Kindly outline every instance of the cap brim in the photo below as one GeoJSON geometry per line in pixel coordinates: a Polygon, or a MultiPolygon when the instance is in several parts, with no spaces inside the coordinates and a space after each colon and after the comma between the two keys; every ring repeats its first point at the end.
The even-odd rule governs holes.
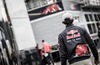
{"type": "Polygon", "coordinates": [[[66,24],[66,22],[64,21],[61,23],[66,24]]]}

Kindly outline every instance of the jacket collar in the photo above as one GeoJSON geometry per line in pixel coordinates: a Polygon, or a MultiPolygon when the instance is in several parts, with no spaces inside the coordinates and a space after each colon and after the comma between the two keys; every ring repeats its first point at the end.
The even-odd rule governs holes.
{"type": "Polygon", "coordinates": [[[66,28],[73,26],[73,24],[69,25],[67,25],[66,28]]]}

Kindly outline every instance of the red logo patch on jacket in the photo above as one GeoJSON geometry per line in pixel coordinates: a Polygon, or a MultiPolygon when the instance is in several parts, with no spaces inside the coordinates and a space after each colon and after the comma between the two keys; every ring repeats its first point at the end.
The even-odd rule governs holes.
{"type": "Polygon", "coordinates": [[[84,56],[83,55],[88,53],[89,51],[88,50],[88,46],[84,44],[79,44],[78,46],[77,44],[76,51],[76,55],[80,56],[84,56]]]}
{"type": "Polygon", "coordinates": [[[71,31],[67,32],[67,37],[66,35],[67,40],[72,39],[76,39],[74,38],[80,37],[80,32],[79,34],[78,30],[69,30],[71,31]]]}

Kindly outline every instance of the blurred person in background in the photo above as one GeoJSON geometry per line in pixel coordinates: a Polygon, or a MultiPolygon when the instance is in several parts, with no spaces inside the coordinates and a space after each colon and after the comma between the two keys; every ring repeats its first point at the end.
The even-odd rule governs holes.
{"type": "Polygon", "coordinates": [[[51,63],[54,65],[54,62],[52,57],[50,53],[52,49],[52,46],[44,40],[42,40],[43,47],[44,51],[44,55],[48,65],[51,65],[51,63]]]}
{"type": "Polygon", "coordinates": [[[37,53],[38,57],[39,65],[40,65],[44,64],[42,62],[42,49],[40,49],[38,44],[37,43],[36,47],[38,54],[37,53]]]}

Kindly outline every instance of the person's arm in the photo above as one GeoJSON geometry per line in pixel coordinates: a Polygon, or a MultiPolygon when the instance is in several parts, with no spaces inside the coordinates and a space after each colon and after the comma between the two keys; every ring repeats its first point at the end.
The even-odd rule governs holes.
{"type": "Polygon", "coordinates": [[[67,58],[67,50],[63,42],[63,40],[60,34],[58,38],[59,51],[60,55],[61,65],[68,65],[66,64],[67,58]]]}
{"type": "Polygon", "coordinates": [[[97,51],[95,43],[93,41],[85,29],[84,30],[85,37],[90,48],[95,59],[94,60],[95,64],[98,64],[99,62],[99,58],[98,51],[97,51]]]}
{"type": "Polygon", "coordinates": [[[52,47],[49,43],[50,52],[52,49],[52,47]]]}

